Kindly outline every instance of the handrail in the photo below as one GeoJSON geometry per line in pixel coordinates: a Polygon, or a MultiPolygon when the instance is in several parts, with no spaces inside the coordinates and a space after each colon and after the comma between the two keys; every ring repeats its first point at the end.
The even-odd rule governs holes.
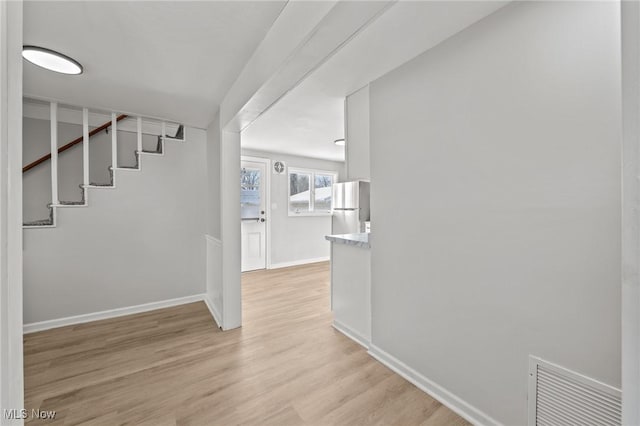
{"type": "MultiPolygon", "coordinates": [[[[27,165],[23,167],[23,173],[50,159],[51,159],[51,153],[49,153],[27,165]]],[[[65,151],[83,141],[83,136],[77,138],[63,146],[58,149],[58,153],[61,153],[65,151]]],[[[89,137],[91,137],[98,133],[107,129],[112,125],[112,120],[105,123],[89,132],[89,137]]],[[[116,118],[116,122],[118,122],[128,117],[129,116],[122,114],[124,115],[120,115],[116,118]]]]}

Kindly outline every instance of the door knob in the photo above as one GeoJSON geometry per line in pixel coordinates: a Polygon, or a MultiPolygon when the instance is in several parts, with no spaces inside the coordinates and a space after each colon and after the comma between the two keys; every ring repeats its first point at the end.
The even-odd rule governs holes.
{"type": "Polygon", "coordinates": [[[261,217],[260,222],[265,222],[265,220],[266,219],[262,218],[261,217]]]}

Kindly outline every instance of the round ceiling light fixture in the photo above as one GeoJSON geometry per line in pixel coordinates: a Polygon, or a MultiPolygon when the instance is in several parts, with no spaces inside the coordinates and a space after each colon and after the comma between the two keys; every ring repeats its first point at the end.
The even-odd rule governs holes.
{"type": "Polygon", "coordinates": [[[82,74],[83,68],[81,64],[75,60],[65,55],[47,48],[26,45],[28,46],[23,46],[22,57],[37,66],[56,72],[64,74],[75,75],[82,74]]]}
{"type": "Polygon", "coordinates": [[[344,146],[345,144],[345,139],[343,138],[339,139],[337,139],[333,142],[337,145],[340,146],[344,146]]]}

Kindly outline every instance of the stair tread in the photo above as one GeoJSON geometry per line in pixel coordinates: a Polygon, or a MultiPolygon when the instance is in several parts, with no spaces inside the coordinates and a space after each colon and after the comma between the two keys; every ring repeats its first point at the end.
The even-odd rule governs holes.
{"type": "Polygon", "coordinates": [[[44,220],[39,220],[27,222],[23,223],[23,226],[51,226],[53,225],[53,221],[52,221],[48,219],[44,220]]]}
{"type": "Polygon", "coordinates": [[[50,206],[48,206],[49,213],[49,217],[46,219],[41,219],[27,222],[23,222],[23,227],[48,227],[55,226],[54,210],[55,209],[50,206]]]}
{"type": "Polygon", "coordinates": [[[186,139],[172,137],[168,136],[166,136],[162,138],[163,140],[168,141],[184,142],[185,140],[186,139]]]}
{"type": "Polygon", "coordinates": [[[83,205],[86,203],[83,201],[59,201],[58,205],[83,205]]]}

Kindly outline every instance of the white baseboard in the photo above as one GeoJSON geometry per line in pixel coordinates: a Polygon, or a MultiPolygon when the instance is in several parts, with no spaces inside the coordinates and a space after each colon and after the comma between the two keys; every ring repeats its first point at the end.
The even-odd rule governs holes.
{"type": "Polygon", "coordinates": [[[453,411],[466,420],[475,425],[501,425],[500,423],[483,412],[467,403],[462,399],[452,393],[436,383],[430,380],[402,362],[373,344],[369,346],[369,354],[380,362],[453,411]]]}
{"type": "Polygon", "coordinates": [[[321,262],[329,261],[331,257],[323,257],[299,260],[287,262],[273,263],[269,265],[268,269],[276,269],[289,267],[302,265],[321,262]]]}
{"type": "Polygon", "coordinates": [[[112,318],[155,310],[205,300],[205,294],[198,294],[189,296],[161,301],[114,309],[74,316],[26,324],[23,327],[23,333],[26,334],[56,328],[71,325],[112,318]]]}
{"type": "Polygon", "coordinates": [[[204,295],[204,301],[213,317],[214,320],[216,324],[220,329],[224,330],[221,320],[222,317],[218,311],[215,307],[214,303],[209,299],[208,295],[204,295]]]}
{"type": "Polygon", "coordinates": [[[332,326],[338,331],[355,342],[362,346],[366,349],[369,349],[370,345],[369,340],[360,334],[349,327],[338,321],[334,319],[332,326]]]}

